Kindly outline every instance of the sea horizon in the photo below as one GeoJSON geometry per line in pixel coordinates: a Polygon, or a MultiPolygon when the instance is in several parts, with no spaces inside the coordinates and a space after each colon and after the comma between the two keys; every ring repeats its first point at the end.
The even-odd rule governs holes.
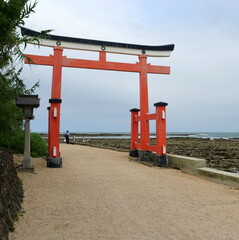
{"type": "MultiPolygon", "coordinates": [[[[200,138],[207,139],[205,138],[214,139],[228,139],[239,138],[239,132],[167,132],[167,138],[183,137],[188,138],[200,138]]],[[[71,132],[71,136],[78,135],[81,137],[100,138],[129,138],[130,136],[130,132],[71,132]]],[[[47,132],[37,132],[42,135],[47,135],[47,132]]],[[[150,132],[151,137],[155,137],[155,132],[150,132]]],[[[62,135],[65,132],[61,132],[62,135]]],[[[78,138],[77,136],[74,137],[78,138]]]]}

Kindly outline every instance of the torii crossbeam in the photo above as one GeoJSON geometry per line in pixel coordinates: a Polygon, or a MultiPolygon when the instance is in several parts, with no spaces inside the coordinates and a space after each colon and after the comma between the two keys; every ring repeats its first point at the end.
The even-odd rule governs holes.
{"type": "MultiPolygon", "coordinates": [[[[59,145],[60,141],[60,117],[61,91],[62,67],[84,68],[116,71],[137,72],[140,76],[140,120],[141,150],[147,150],[147,146],[149,142],[149,125],[147,117],[148,111],[148,90],[147,75],[148,73],[157,74],[170,74],[170,67],[166,66],[155,66],[147,63],[147,56],[158,57],[168,57],[174,48],[174,44],[161,46],[151,46],[120,43],[67,37],[52,35],[47,35],[47,37],[40,39],[40,45],[54,48],[54,55],[45,56],[33,55],[25,55],[32,60],[30,61],[26,59],[24,63],[53,66],[52,88],[49,111],[48,144],[48,167],[62,167],[62,158],[61,158],[59,145]],[[69,58],[63,55],[63,49],[69,49],[93,51],[99,52],[99,60],[89,60],[69,58]],[[106,56],[107,53],[114,53],[132,55],[138,55],[140,61],[136,63],[127,63],[111,62],[107,61],[106,56]]],[[[22,35],[33,36],[39,35],[39,32],[24,28],[22,28],[22,35]]]]}

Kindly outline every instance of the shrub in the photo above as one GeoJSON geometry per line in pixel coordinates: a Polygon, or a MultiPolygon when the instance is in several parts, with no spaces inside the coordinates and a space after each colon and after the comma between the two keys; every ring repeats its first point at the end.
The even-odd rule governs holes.
{"type": "MultiPolygon", "coordinates": [[[[38,134],[36,133],[32,133],[30,134],[31,152],[31,156],[34,157],[38,157],[45,156],[45,155],[47,151],[47,145],[46,141],[38,134]]],[[[16,131],[15,134],[10,136],[10,144],[9,142],[4,146],[13,150],[13,152],[23,154],[24,152],[24,131],[22,130],[18,130],[20,131],[16,131]]]]}
{"type": "Polygon", "coordinates": [[[19,130],[17,131],[16,131],[14,135],[11,137],[11,141],[9,148],[11,148],[14,152],[19,153],[23,153],[24,151],[24,132],[23,130],[19,130]]]}
{"type": "Polygon", "coordinates": [[[36,157],[45,156],[47,151],[47,144],[46,142],[39,134],[35,133],[31,133],[31,155],[32,157],[36,157]]]}

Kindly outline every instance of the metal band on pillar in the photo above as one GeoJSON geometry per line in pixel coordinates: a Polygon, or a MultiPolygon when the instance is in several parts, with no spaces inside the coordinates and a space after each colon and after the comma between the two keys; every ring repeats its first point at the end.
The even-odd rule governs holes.
{"type": "Polygon", "coordinates": [[[56,98],[51,98],[50,100],[49,98],[49,103],[62,103],[62,99],[56,98]]]}

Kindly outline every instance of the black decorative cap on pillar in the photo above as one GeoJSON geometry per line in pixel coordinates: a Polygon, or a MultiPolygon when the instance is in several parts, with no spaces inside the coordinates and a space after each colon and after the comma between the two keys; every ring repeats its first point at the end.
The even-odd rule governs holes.
{"type": "Polygon", "coordinates": [[[160,106],[167,106],[168,104],[169,103],[162,102],[158,102],[154,104],[155,107],[160,106]]]}
{"type": "Polygon", "coordinates": [[[50,110],[50,107],[47,107],[47,110],[50,110]]]}
{"type": "Polygon", "coordinates": [[[129,111],[131,112],[139,112],[140,110],[141,109],[134,108],[129,111]]]}
{"type": "Polygon", "coordinates": [[[49,103],[62,103],[62,99],[56,98],[51,98],[50,100],[49,98],[49,103]]]}

